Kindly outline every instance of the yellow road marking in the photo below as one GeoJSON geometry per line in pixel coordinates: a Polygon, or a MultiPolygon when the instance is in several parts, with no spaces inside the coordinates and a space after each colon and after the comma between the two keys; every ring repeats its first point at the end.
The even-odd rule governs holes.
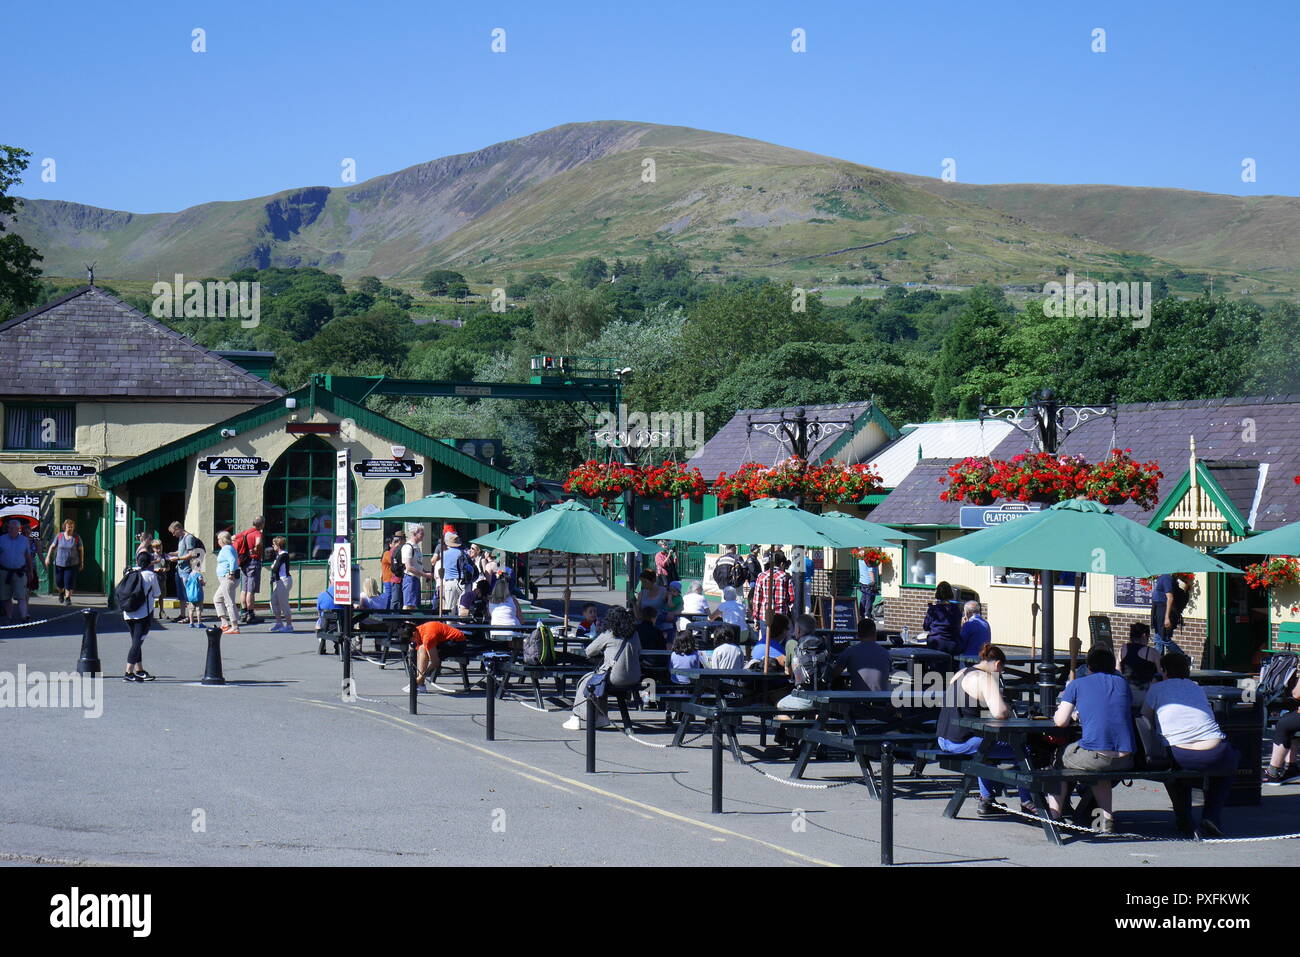
{"type": "MultiPolygon", "coordinates": [[[[413,733],[424,733],[471,750],[497,762],[515,766],[511,769],[525,777],[532,777],[516,769],[523,769],[570,786],[640,810],[648,814],[699,828],[709,832],[748,842],[789,857],[820,866],[835,867],[840,866],[758,838],[647,804],[499,753],[490,749],[420,725],[397,716],[354,705],[345,707],[313,699],[294,699],[324,709],[366,714],[378,720],[399,726],[413,733]]],[[[714,837],[716,843],[725,839],[714,837]]]]}

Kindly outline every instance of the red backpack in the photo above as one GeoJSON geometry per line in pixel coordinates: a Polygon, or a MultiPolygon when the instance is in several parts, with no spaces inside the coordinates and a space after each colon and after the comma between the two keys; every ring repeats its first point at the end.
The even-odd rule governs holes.
{"type": "Polygon", "coordinates": [[[249,540],[250,533],[257,535],[260,542],[260,533],[255,529],[251,528],[237,534],[233,543],[236,551],[238,568],[244,569],[252,562],[254,558],[249,540]]]}

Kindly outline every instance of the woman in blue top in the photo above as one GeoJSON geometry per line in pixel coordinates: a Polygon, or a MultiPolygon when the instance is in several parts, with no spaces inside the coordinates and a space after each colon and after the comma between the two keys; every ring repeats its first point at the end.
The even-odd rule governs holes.
{"type": "Polygon", "coordinates": [[[962,618],[962,607],[956,603],[954,590],[948,582],[942,580],[936,588],[933,602],[928,607],[922,630],[927,633],[926,646],[954,655],[960,653],[962,646],[961,636],[962,618]]]}
{"type": "Polygon", "coordinates": [[[238,558],[232,543],[232,537],[229,531],[223,530],[217,534],[217,543],[219,547],[217,562],[217,582],[214,599],[214,607],[219,617],[223,634],[238,634],[238,608],[235,592],[239,577],[238,558]]]}

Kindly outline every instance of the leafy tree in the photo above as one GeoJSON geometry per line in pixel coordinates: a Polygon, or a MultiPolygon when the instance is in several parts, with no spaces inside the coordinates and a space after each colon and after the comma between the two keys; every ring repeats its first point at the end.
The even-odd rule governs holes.
{"type": "Polygon", "coordinates": [[[589,257],[577,263],[570,272],[570,278],[587,288],[593,288],[608,278],[609,272],[608,264],[604,260],[597,257],[589,257]]]}
{"type": "Polygon", "coordinates": [[[358,283],[358,290],[373,297],[380,295],[383,285],[381,281],[377,276],[362,276],[358,283]]]}
{"type": "Polygon", "coordinates": [[[1001,389],[1009,356],[1007,338],[1012,310],[999,288],[982,286],[972,291],[966,304],[945,336],[939,357],[933,389],[933,407],[938,416],[955,415],[961,418],[972,418],[977,414],[979,401],[993,397],[1001,389]]]}
{"type": "Polygon", "coordinates": [[[421,285],[425,292],[433,296],[441,296],[448,295],[452,283],[466,284],[465,277],[460,273],[452,270],[442,269],[435,269],[426,274],[421,285]]]}
{"type": "Polygon", "coordinates": [[[604,325],[613,318],[613,312],[607,300],[596,290],[587,290],[575,285],[562,284],[542,292],[532,305],[533,324],[528,333],[528,344],[534,351],[557,354],[578,354],[587,342],[599,336],[604,325]]]}
{"type": "MultiPolygon", "coordinates": [[[[0,236],[0,319],[5,319],[21,313],[36,305],[41,294],[40,269],[36,264],[44,258],[17,235],[11,232],[0,236]]],[[[0,234],[5,232],[4,220],[13,218],[20,204],[18,198],[8,195],[10,189],[21,181],[21,173],[26,169],[30,153],[17,147],[0,145],[0,234]]]]}
{"type": "Polygon", "coordinates": [[[470,288],[466,282],[462,280],[454,280],[447,283],[444,294],[449,297],[455,300],[460,301],[469,297],[470,293],[470,288]]]}

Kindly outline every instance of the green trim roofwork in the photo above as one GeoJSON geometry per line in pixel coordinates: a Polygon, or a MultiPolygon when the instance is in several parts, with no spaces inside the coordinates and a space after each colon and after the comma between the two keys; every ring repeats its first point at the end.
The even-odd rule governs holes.
{"type": "MultiPolygon", "coordinates": [[[[1195,465],[1198,484],[1204,488],[1207,494],[1225,518],[1230,529],[1235,535],[1244,536],[1250,533],[1246,518],[1242,516],[1212,474],[1199,460],[1195,465]]],[[[1189,469],[1162,502],[1148,523],[1149,529],[1158,530],[1191,488],[1191,473],[1189,469]]]]}

